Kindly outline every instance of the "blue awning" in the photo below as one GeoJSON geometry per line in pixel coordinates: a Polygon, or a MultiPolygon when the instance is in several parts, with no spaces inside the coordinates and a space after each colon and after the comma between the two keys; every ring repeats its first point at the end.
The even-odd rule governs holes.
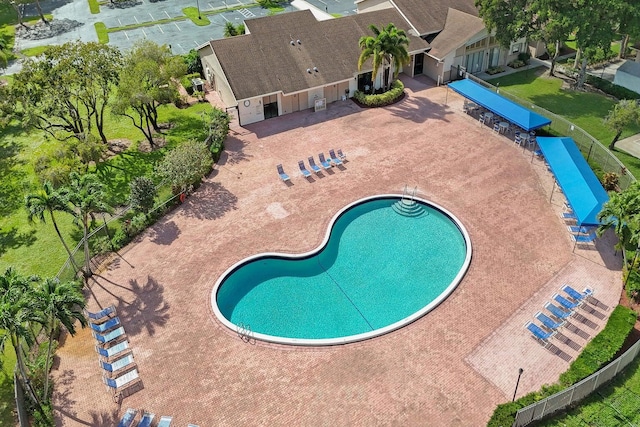
{"type": "Polygon", "coordinates": [[[464,79],[447,84],[449,87],[466,98],[515,124],[527,131],[537,129],[550,124],[551,120],[527,109],[516,103],[496,93],[469,79],[464,79]]]}
{"type": "Polygon", "coordinates": [[[568,202],[577,218],[578,225],[600,225],[596,217],[601,210],[604,203],[609,200],[608,195],[571,137],[536,137],[537,142],[568,202]]]}

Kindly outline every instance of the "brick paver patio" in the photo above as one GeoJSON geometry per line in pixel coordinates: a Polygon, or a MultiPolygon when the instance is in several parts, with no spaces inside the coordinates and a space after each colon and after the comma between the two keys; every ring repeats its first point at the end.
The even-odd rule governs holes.
{"type": "Polygon", "coordinates": [[[575,252],[567,230],[557,214],[562,203],[557,192],[550,203],[552,180],[543,163],[505,137],[483,127],[461,111],[462,99],[422,80],[407,79],[407,96],[398,104],[382,109],[362,109],[350,101],[334,103],[321,113],[305,111],[251,125],[229,137],[225,154],[214,172],[192,197],[121,252],[123,259],[117,259],[90,285],[89,308],[97,309],[114,303],[129,338],[142,380],[142,388],[115,404],[102,383],[92,337],[86,329],[63,341],[57,353],[55,403],[58,425],[112,426],[128,406],[174,417],[174,426],[304,425],[321,426],[381,425],[480,426],[485,424],[497,403],[510,400],[519,367],[524,369],[519,396],[557,378],[588,339],[566,332],[570,342],[554,340],[554,353],[537,344],[523,327],[563,283],[594,288],[601,305],[595,313],[583,313],[590,326],[578,325],[591,338],[602,326],[620,294],[620,257],[614,257],[612,236],[606,236],[593,248],[577,248],[575,252]],[[470,270],[455,292],[430,314],[396,332],[364,342],[327,348],[297,348],[254,342],[246,343],[216,320],[209,305],[213,283],[225,269],[246,256],[265,251],[304,252],[318,246],[334,213],[352,200],[380,193],[401,192],[405,184],[418,187],[419,195],[452,211],[469,230],[474,252],[470,270]],[[335,169],[309,182],[296,174],[297,161],[332,148],[342,148],[349,158],[343,170],[335,169]],[[292,177],[293,186],[280,182],[274,167],[280,162],[292,177]]]}

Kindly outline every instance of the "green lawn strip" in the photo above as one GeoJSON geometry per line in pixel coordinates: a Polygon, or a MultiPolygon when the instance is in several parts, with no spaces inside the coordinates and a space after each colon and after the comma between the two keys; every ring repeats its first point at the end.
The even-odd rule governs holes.
{"type": "Polygon", "coordinates": [[[210,20],[202,13],[195,7],[187,7],[182,9],[182,11],[188,19],[189,18],[195,24],[199,26],[205,26],[210,24],[210,20]]]}
{"type": "Polygon", "coordinates": [[[13,381],[13,373],[16,361],[15,357],[15,353],[11,345],[8,341],[1,356],[3,365],[0,374],[0,425],[7,426],[12,426],[16,424],[16,421],[14,417],[15,403],[13,381]]]}
{"type": "Polygon", "coordinates": [[[100,12],[100,5],[98,1],[96,0],[88,0],[90,11],[93,14],[99,14],[100,12]]]}
{"type": "Polygon", "coordinates": [[[97,35],[99,43],[104,44],[105,44],[109,43],[109,39],[108,30],[106,26],[103,22],[95,22],[94,25],[97,35]]]}
{"type": "Polygon", "coordinates": [[[617,148],[611,152],[620,160],[631,173],[635,177],[640,180],[640,159],[637,158],[617,148]]]}
{"type": "Polygon", "coordinates": [[[625,418],[634,425],[640,424],[640,358],[636,358],[628,367],[607,385],[585,399],[577,406],[566,412],[561,413],[547,420],[536,423],[537,426],[552,427],[581,427],[586,425],[613,426],[628,425],[620,416],[625,418]],[[614,405],[617,411],[612,408],[614,405]]]}
{"type": "MultiPolygon", "coordinates": [[[[562,79],[546,76],[536,77],[535,70],[526,70],[488,81],[495,85],[499,83],[500,89],[531,102],[560,116],[577,125],[606,146],[610,143],[616,133],[606,127],[603,120],[616,102],[600,94],[561,89],[562,79]]],[[[640,126],[634,124],[626,128],[621,137],[625,138],[640,132],[640,126]]]]}
{"type": "Polygon", "coordinates": [[[0,2],[0,27],[7,25],[12,25],[18,22],[16,13],[14,8],[9,4],[4,2],[0,2]]]}
{"type": "Polygon", "coordinates": [[[37,56],[45,52],[50,46],[46,45],[44,46],[38,46],[30,48],[25,49],[21,51],[21,54],[30,57],[37,56]]]}

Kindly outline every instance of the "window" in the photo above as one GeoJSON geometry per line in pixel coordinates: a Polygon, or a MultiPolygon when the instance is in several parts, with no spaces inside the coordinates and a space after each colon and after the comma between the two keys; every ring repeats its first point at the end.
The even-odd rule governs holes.
{"type": "Polygon", "coordinates": [[[466,51],[468,51],[483,47],[485,45],[486,39],[487,38],[480,40],[470,45],[466,46],[466,51]]]}
{"type": "Polygon", "coordinates": [[[521,43],[517,43],[512,45],[512,53],[516,53],[520,52],[522,48],[522,44],[521,43]]]}

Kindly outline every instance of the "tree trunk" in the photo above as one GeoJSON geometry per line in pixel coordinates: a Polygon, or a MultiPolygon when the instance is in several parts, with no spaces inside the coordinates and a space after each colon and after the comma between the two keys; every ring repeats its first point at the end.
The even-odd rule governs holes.
{"type": "Polygon", "coordinates": [[[556,40],[555,45],[555,51],[551,61],[550,72],[549,70],[550,76],[554,76],[554,72],[557,59],[559,55],[560,45],[560,40],[556,40]]]}
{"type": "Polygon", "coordinates": [[[92,272],[90,264],[90,256],[88,240],[88,219],[86,214],[82,214],[84,238],[83,244],[84,248],[85,262],[85,270],[84,274],[86,278],[91,277],[93,273],[92,272]]]}
{"type": "Polygon", "coordinates": [[[17,3],[13,1],[8,2],[11,4],[16,12],[19,24],[20,25],[23,27],[28,29],[28,27],[24,24],[22,14],[17,3]]]}
{"type": "Polygon", "coordinates": [[[582,53],[580,48],[577,49],[577,50],[573,68],[575,68],[577,69],[580,63],[580,58],[582,53]]]}
{"type": "Polygon", "coordinates": [[[582,64],[580,70],[577,84],[577,88],[578,88],[582,89],[584,86],[586,78],[587,57],[583,57],[582,60],[582,64]]]}
{"type": "Polygon", "coordinates": [[[56,232],[67,253],[69,257],[69,259],[74,269],[74,272],[77,273],[80,269],[76,263],[70,250],[68,246],[64,240],[59,229],[52,210],[51,212],[50,210],[50,214],[53,225],[56,232]]]}
{"type": "Polygon", "coordinates": [[[45,17],[42,10],[39,0],[36,0],[36,7],[40,16],[42,21],[46,24],[48,24],[48,22],[45,17]]]}
{"type": "Polygon", "coordinates": [[[618,57],[620,59],[624,59],[626,55],[626,51],[628,44],[629,39],[629,35],[625,34],[622,39],[621,42],[620,51],[618,57]]]}
{"type": "Polygon", "coordinates": [[[619,130],[611,142],[608,147],[610,151],[615,149],[615,145],[622,133],[622,130],[619,130]]]}
{"type": "Polygon", "coordinates": [[[26,367],[22,353],[22,346],[20,345],[20,341],[18,337],[12,334],[11,338],[12,344],[14,347],[18,369],[25,385],[25,388],[32,400],[38,411],[42,414],[45,419],[47,418],[41,406],[40,401],[34,391],[30,383],[28,376],[26,372],[26,367]]]}
{"type": "Polygon", "coordinates": [[[105,107],[104,104],[103,104],[99,111],[96,111],[95,116],[95,124],[101,139],[104,144],[108,146],[108,141],[104,133],[104,111],[105,107]]]}
{"type": "Polygon", "coordinates": [[[145,135],[146,135],[149,142],[152,150],[155,146],[155,144],[153,140],[153,134],[151,130],[150,123],[150,119],[148,115],[145,115],[146,128],[146,132],[145,135]]]}
{"type": "Polygon", "coordinates": [[[46,403],[49,401],[48,395],[49,377],[49,366],[51,354],[53,337],[55,322],[55,318],[50,312],[49,314],[51,317],[51,322],[50,327],[49,340],[47,352],[47,357],[45,361],[45,368],[44,373],[45,377],[44,382],[44,390],[43,397],[46,403]]]}

